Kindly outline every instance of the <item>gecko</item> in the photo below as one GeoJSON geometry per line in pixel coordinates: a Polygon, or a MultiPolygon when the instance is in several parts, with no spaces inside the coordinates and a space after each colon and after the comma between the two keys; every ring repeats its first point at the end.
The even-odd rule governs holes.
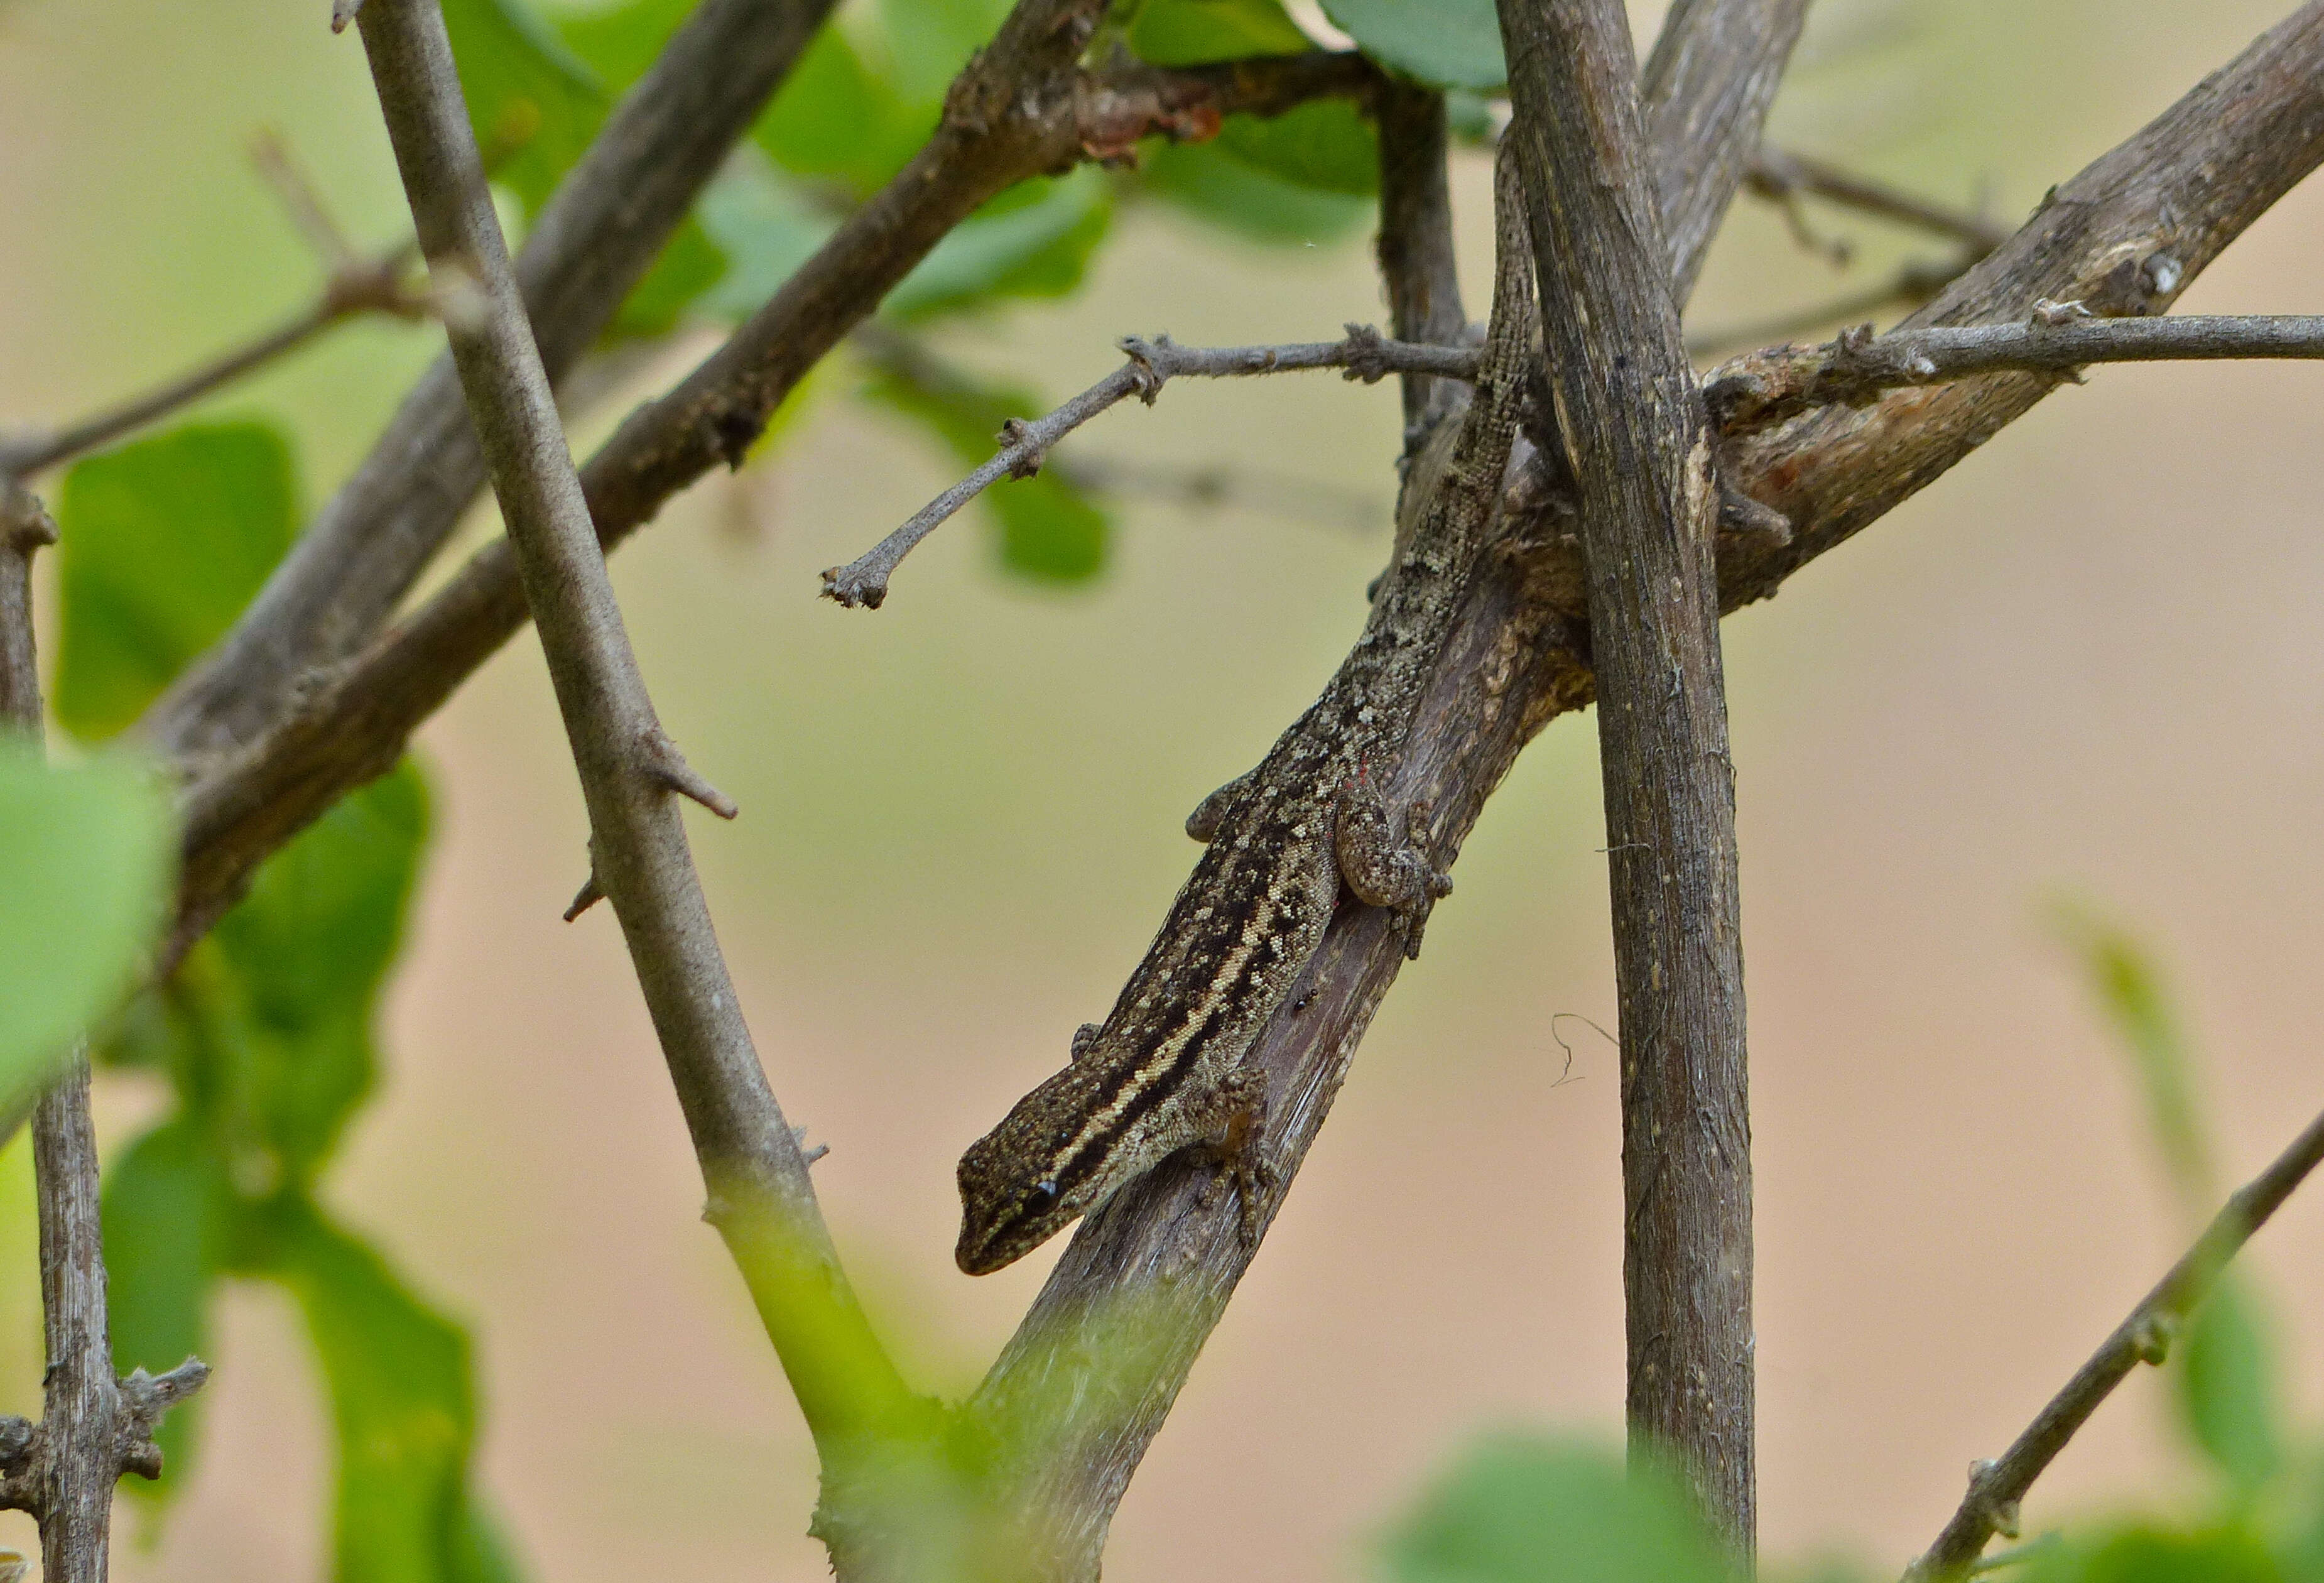
{"type": "Polygon", "coordinates": [[[1028,1093],[959,1162],[964,1218],[955,1260],[964,1273],[985,1274],[1014,1262],[1169,1156],[1194,1147],[1209,1151],[1239,1193],[1245,1245],[1256,1245],[1267,1174],[1257,1150],[1266,1119],[1265,1073],[1244,1058],[1321,943],[1345,887],[1360,903],[1390,909],[1412,956],[1433,904],[1452,888],[1429,853],[1427,805],[1392,806],[1384,791],[1493,515],[1538,344],[1529,246],[1513,155],[1505,147],[1496,166],[1496,282],[1484,354],[1466,412],[1446,418],[1415,463],[1395,555],[1353,652],[1326,689],[1255,768],[1203,800],[1186,827],[1207,848],[1107,1018],[1075,1033],[1070,1064],[1028,1093]]]}

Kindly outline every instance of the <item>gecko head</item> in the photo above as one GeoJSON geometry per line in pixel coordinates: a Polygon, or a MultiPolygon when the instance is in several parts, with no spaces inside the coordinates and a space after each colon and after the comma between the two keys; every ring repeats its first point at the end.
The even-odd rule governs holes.
{"type": "Polygon", "coordinates": [[[1019,1102],[1000,1126],[966,1151],[958,1166],[958,1180],[963,1204],[963,1226],[954,1257],[961,1271],[973,1275],[998,1271],[1031,1251],[1092,1207],[1098,1183],[1085,1175],[1078,1179],[1068,1169],[1067,1150],[1077,1126],[1059,1126],[1056,1110],[1038,1104],[1041,1089],[1019,1102]]]}

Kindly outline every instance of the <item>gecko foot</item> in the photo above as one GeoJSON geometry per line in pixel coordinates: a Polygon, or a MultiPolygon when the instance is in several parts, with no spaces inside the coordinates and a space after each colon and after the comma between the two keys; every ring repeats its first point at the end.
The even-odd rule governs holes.
{"type": "Polygon", "coordinates": [[[1213,1172],[1196,1202],[1204,1212],[1215,1208],[1220,1195],[1231,1185],[1238,1195],[1241,1241],[1246,1253],[1256,1252],[1263,1229],[1264,1207],[1277,1174],[1261,1154],[1267,1109],[1264,1072],[1256,1068],[1240,1068],[1223,1079],[1213,1102],[1219,1123],[1219,1133],[1198,1147],[1198,1158],[1213,1167],[1213,1172]]]}
{"type": "Polygon", "coordinates": [[[1215,835],[1233,806],[1259,773],[1256,768],[1223,784],[1206,796],[1187,817],[1185,828],[1189,837],[1199,843],[1208,844],[1215,835]]]}
{"type": "Polygon", "coordinates": [[[1435,901],[1452,893],[1451,876],[1437,868],[1418,835],[1430,822],[1430,803],[1416,800],[1397,813],[1360,767],[1342,791],[1337,811],[1334,848],[1339,869],[1351,892],[1366,903],[1392,910],[1408,958],[1417,956],[1424,926],[1435,901]]]}

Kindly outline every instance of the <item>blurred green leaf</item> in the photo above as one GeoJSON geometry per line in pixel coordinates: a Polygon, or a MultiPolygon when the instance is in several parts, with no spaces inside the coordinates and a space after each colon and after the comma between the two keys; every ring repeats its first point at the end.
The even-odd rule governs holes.
{"type": "Polygon", "coordinates": [[[605,116],[608,97],[589,69],[521,0],[443,0],[443,12],[477,144],[494,159],[493,178],[518,196],[528,217],[539,211],[559,179],[586,149],[605,116]]]}
{"type": "Polygon", "coordinates": [[[1268,174],[1213,144],[1186,145],[1162,143],[1150,146],[1141,154],[1141,183],[1147,190],[1203,219],[1260,243],[1320,245],[1342,240],[1369,222],[1375,206],[1360,199],[1296,185],[1268,174]]]}
{"type": "Polygon", "coordinates": [[[838,179],[858,200],[870,196],[899,171],[935,128],[941,111],[941,99],[907,100],[886,78],[874,72],[846,32],[835,25],[826,25],[808,46],[753,131],[755,141],[782,168],[798,176],[838,179]]]}
{"type": "Polygon", "coordinates": [[[2268,1481],[2282,1463],[2282,1434],[2279,1421],[2280,1384],[2261,1305],[2252,1287],[2228,1274],[2197,1314],[2181,1346],[2177,1379],[2181,1404],[2191,1436],[2239,1491],[2248,1495],[2268,1481]]]}
{"type": "Polygon", "coordinates": [[[1679,1482],[1655,1470],[1629,1470],[1619,1455],[1529,1434],[1506,1433],[1482,1440],[1439,1478],[1382,1547],[1388,1571],[1397,1583],[1725,1583],[1736,1575],[1679,1482]]]}
{"type": "Polygon", "coordinates": [[[911,102],[939,103],[951,83],[976,50],[990,42],[1012,8],[1012,0],[879,0],[879,14],[884,23],[892,83],[899,96],[911,102]]]}
{"type": "Polygon", "coordinates": [[[883,307],[892,314],[911,319],[1002,297],[1047,297],[1066,294],[1079,285],[1088,256],[1105,235],[1111,220],[1111,198],[1098,171],[1084,166],[1065,178],[1024,181],[996,198],[952,231],[889,296],[883,307]]]}
{"type": "Polygon", "coordinates": [[[1290,17],[1278,0],[1148,0],[1138,12],[1127,33],[1131,52],[1153,65],[1174,67],[1223,61],[1248,56],[1297,53],[1315,46],[1290,17]]]}
{"type": "MultiPolygon", "coordinates": [[[[1110,530],[1108,516],[1084,495],[1049,470],[1026,480],[1002,479],[979,497],[1001,523],[1001,560],[1006,570],[1040,581],[1067,584],[1095,577],[1105,564],[1110,530]]],[[[867,385],[866,394],[928,426],[964,466],[974,467],[989,459],[999,446],[995,437],[1005,420],[1043,410],[1027,393],[1004,387],[973,387],[959,382],[911,381],[884,371],[867,385]]]]}
{"type": "Polygon", "coordinates": [[[2036,1557],[2024,1571],[2001,1574],[2025,1579],[2025,1583],[2286,1583],[2286,1576],[2258,1535],[2242,1524],[2235,1523],[2183,1531],[2136,1521],[2055,1547],[2036,1557]]]}
{"type": "Polygon", "coordinates": [[[224,634],[288,547],[297,525],[297,490],[288,446],[270,424],[239,423],[185,425],[78,463],[64,479],[59,500],[61,628],[54,702],[60,723],[84,740],[108,736],[131,723],[190,660],[224,634]]]}
{"type": "Polygon", "coordinates": [[[728,272],[729,259],[695,217],[685,219],[656,262],[622,305],[606,334],[613,337],[650,337],[667,334],[676,327],[687,310],[705,299],[728,272]]]}
{"type": "Polygon", "coordinates": [[[2061,906],[2056,912],[2061,934],[2080,955],[2101,1004],[2131,1054],[2144,1090],[2151,1128],[2175,1186],[2191,1216],[2209,1216],[2218,1192],[2209,1152],[2194,1097],[2189,1047],[2153,967],[2132,936],[2081,910],[2061,906]]]}
{"type": "Polygon", "coordinates": [[[302,1309],[332,1402],[339,1458],[334,1540],[334,1575],[338,1583],[473,1583],[511,1574],[504,1554],[489,1531],[481,1528],[469,1495],[469,1465],[475,1429],[471,1357],[465,1331],[418,1301],[372,1248],[303,1201],[286,1199],[268,1207],[254,1238],[262,1268],[290,1291],[302,1309]]]}
{"type": "MultiPolygon", "coordinates": [[[[234,1203],[220,1160],[197,1125],[181,1114],[143,1135],[114,1162],[104,1182],[102,1217],[113,1354],[117,1370],[124,1375],[138,1366],[158,1375],[193,1356],[209,1356],[208,1311],[211,1292],[223,1270],[234,1203]]],[[[157,1481],[124,1480],[122,1488],[158,1507],[183,1489],[190,1474],[200,1396],[166,1414],[155,1437],[164,1454],[164,1477],[157,1481]]]]}
{"type": "Polygon", "coordinates": [[[113,1011],[161,919],[174,859],[175,823],[164,792],[143,764],[113,756],[67,768],[46,765],[37,747],[21,739],[0,740],[0,1101],[21,1097],[97,1019],[113,1011]]]}
{"type": "Polygon", "coordinates": [[[556,36],[598,86],[604,100],[616,100],[652,65],[669,38],[696,8],[699,0],[632,0],[626,4],[559,14],[555,19],[556,36]]]}
{"type": "Polygon", "coordinates": [[[1322,0],[1324,14],[1374,59],[1424,82],[1443,88],[1483,90],[1501,88],[1508,79],[1494,0],[1322,0]]]}
{"type": "Polygon", "coordinates": [[[1303,188],[1363,198],[1377,194],[1379,181],[1378,137],[1373,125],[1348,100],[1328,99],[1311,102],[1269,119],[1239,115],[1227,117],[1213,146],[1259,171],[1303,188]]]}
{"type": "Polygon", "coordinates": [[[814,209],[788,188],[764,171],[731,168],[707,189],[699,211],[705,230],[730,261],[724,277],[698,304],[706,312],[738,320],[757,311],[830,235],[836,222],[814,209]]]}
{"type": "Polygon", "coordinates": [[[408,759],[390,774],[346,797],[259,869],[245,897],[189,956],[170,985],[145,998],[101,1055],[109,1064],[143,1066],[170,1072],[185,1103],[205,1126],[239,1192],[254,1197],[313,1180],[375,1074],[373,1033],[378,995],[398,946],[427,825],[426,784],[408,759]]]}

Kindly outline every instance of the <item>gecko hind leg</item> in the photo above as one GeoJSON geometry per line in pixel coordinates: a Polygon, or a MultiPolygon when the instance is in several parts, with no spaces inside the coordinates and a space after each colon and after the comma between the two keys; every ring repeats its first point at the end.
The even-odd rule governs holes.
{"type": "Polygon", "coordinates": [[[1071,1060],[1078,1063],[1090,1054],[1102,1031],[1102,1024],[1095,1023],[1084,1023],[1077,1027],[1071,1042],[1071,1060]]]}
{"type": "Polygon", "coordinates": [[[1231,1070],[1220,1084],[1196,1121],[1213,1134],[1197,1147],[1196,1158],[1212,1166],[1214,1173],[1199,1198],[1197,1206],[1206,1211],[1216,1204],[1219,1194],[1231,1185],[1239,1199],[1240,1236],[1246,1252],[1256,1251],[1263,1230],[1262,1217],[1266,1196],[1276,1181],[1276,1171],[1260,1155],[1267,1124],[1266,1073],[1254,1066],[1231,1070]]]}
{"type": "Polygon", "coordinates": [[[1339,871],[1350,890],[1364,903],[1391,909],[1409,958],[1417,957],[1423,930],[1435,901],[1452,893],[1452,883],[1417,838],[1429,822],[1430,804],[1416,800],[1398,811],[1360,768],[1342,792],[1336,812],[1334,851],[1339,871]]]}

